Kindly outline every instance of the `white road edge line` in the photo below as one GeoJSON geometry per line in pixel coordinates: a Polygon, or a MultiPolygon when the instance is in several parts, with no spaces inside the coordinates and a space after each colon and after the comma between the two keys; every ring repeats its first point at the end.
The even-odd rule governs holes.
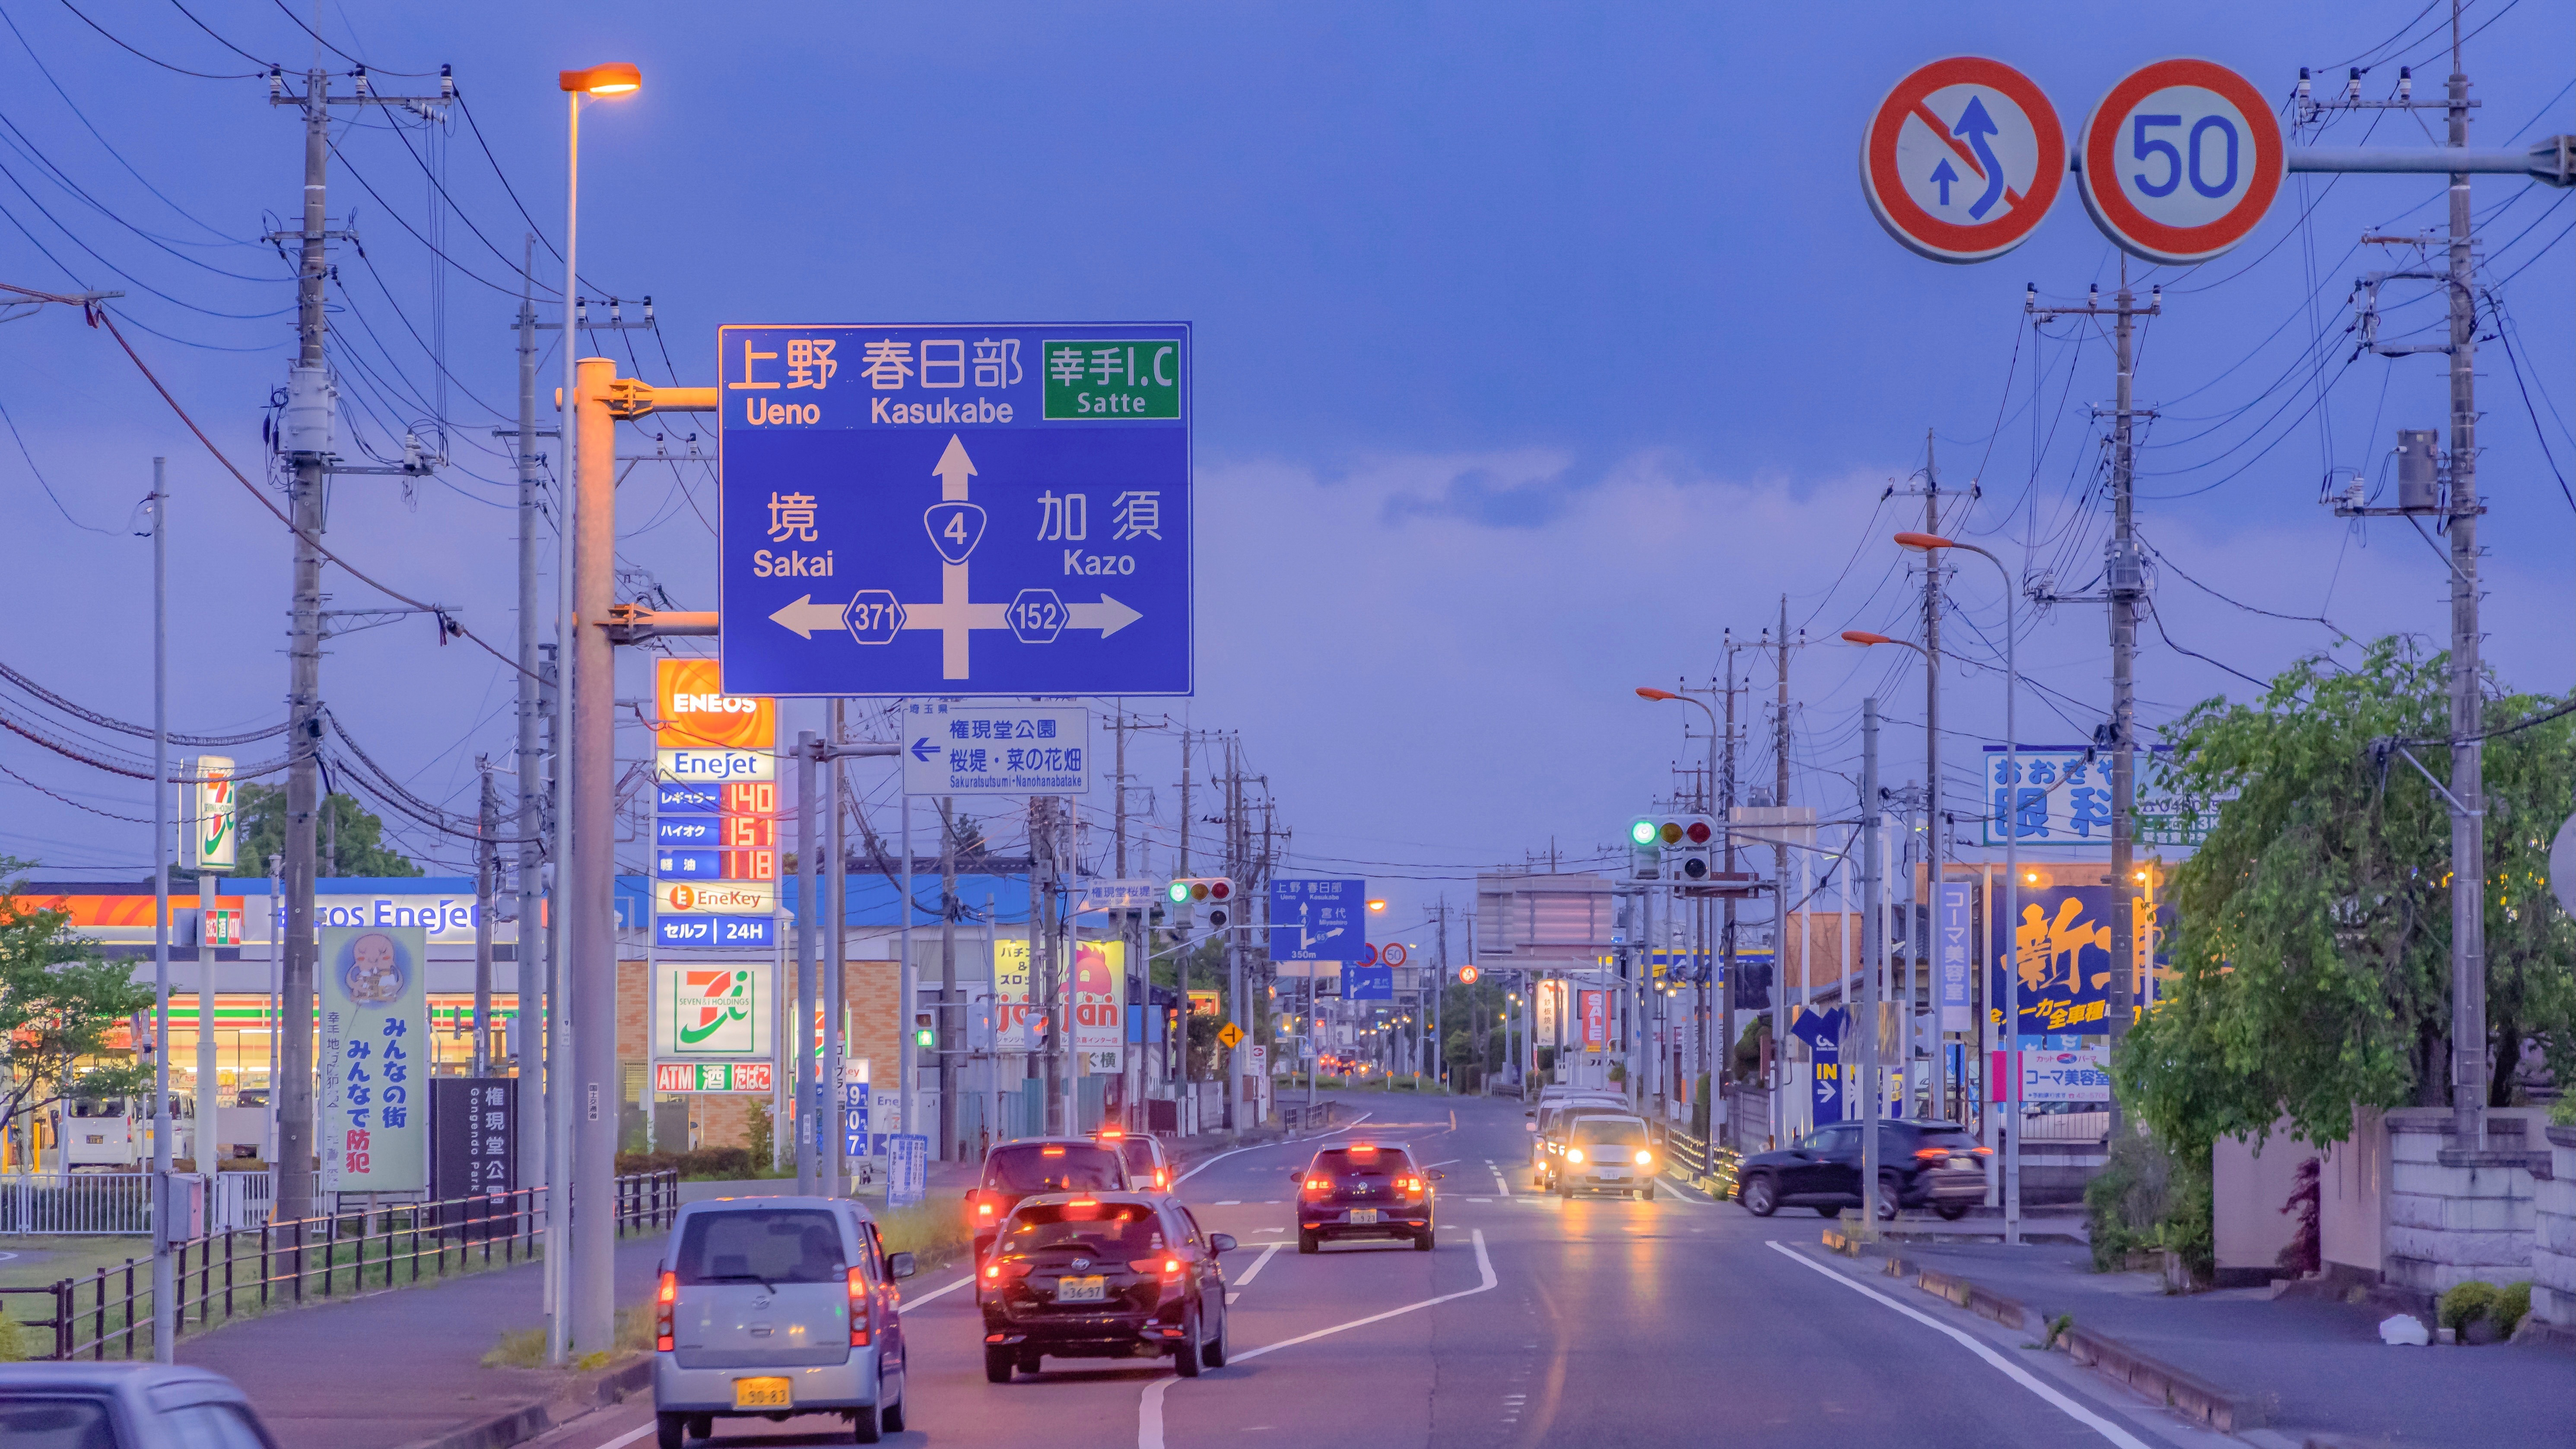
{"type": "MultiPolygon", "coordinates": [[[[1309,1138],[1283,1138],[1280,1142],[1253,1144],[1219,1153],[1194,1166],[1174,1179],[1174,1188],[1216,1162],[1233,1155],[1263,1148],[1294,1144],[1299,1141],[1314,1140],[1309,1138]]],[[[1319,1137],[1334,1135],[1355,1128],[1373,1116],[1373,1112],[1365,1112],[1348,1124],[1315,1135],[1319,1137]]]]}
{"type": "Polygon", "coordinates": [[[1765,1244],[1791,1260],[1954,1339],[2027,1390],[2124,1449],[2150,1449],[2150,1445],[2048,1385],[1980,1339],[1852,1279],[1773,1239],[1765,1244]]]}
{"type": "Polygon", "coordinates": [[[629,1432],[595,1447],[595,1449],[623,1449],[623,1446],[636,1442],[655,1432],[657,1427],[657,1423],[650,1422],[629,1432]]]}
{"type": "MultiPolygon", "coordinates": [[[[916,1307],[971,1283],[974,1277],[970,1274],[902,1302],[901,1307],[916,1307]]],[[[610,1449],[610,1446],[601,1446],[601,1449],[610,1449]]]]}
{"type": "MultiPolygon", "coordinates": [[[[1499,1284],[1483,1234],[1480,1228],[1472,1233],[1481,1280],[1477,1287],[1441,1295],[1270,1344],[1233,1353],[1228,1365],[1244,1362],[1269,1353],[1491,1290],[1499,1284]]],[[[1175,1376],[1155,1379],[1144,1388],[1140,1401],[1137,1449],[1165,1449],[1162,1407],[1163,1398],[1179,1380],[1175,1376]]]]}

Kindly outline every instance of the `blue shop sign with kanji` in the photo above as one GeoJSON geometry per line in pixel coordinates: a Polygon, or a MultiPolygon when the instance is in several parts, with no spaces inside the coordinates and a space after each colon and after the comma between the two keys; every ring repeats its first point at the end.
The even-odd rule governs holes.
{"type": "MultiPolygon", "coordinates": [[[[2109,752],[2080,746],[2022,747],[2010,758],[2002,745],[1984,746],[1986,805],[1983,815],[1983,844],[2005,845],[2004,820],[2013,820],[2018,846],[2109,847],[2113,774],[2109,752]]],[[[2172,777],[2171,747],[2157,746],[2136,751],[2136,840],[2147,845],[2197,846],[2206,835],[2209,806],[2181,796],[2172,777]]]]}
{"type": "Polygon", "coordinates": [[[724,327],[719,332],[721,478],[719,643],[725,692],[746,695],[946,697],[1188,694],[1193,686],[1192,332],[1185,322],[724,327]]]}

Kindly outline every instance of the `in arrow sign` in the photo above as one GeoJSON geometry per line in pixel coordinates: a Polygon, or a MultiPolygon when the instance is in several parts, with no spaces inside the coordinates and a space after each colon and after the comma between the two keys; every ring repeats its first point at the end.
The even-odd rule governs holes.
{"type": "Polygon", "coordinates": [[[911,752],[918,761],[928,763],[938,754],[938,747],[933,745],[928,737],[921,737],[911,748],[911,752]]]}

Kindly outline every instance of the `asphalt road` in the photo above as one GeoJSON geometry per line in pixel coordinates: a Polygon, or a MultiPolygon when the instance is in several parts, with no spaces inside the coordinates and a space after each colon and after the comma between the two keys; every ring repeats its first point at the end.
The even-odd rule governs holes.
{"type": "MultiPolygon", "coordinates": [[[[1802,1210],[1767,1220],[1666,1187],[1656,1201],[1560,1200],[1527,1192],[1526,1137],[1514,1104],[1365,1097],[1351,1104],[1374,1115],[1337,1136],[1409,1141],[1421,1162],[1440,1165],[1437,1251],[1353,1244],[1297,1255],[1289,1174],[1311,1145],[1265,1145],[1209,1161],[1177,1187],[1206,1228],[1233,1233],[1244,1246],[1226,1262],[1233,1293],[1230,1366],[1184,1382],[1158,1361],[1074,1362],[997,1387],[982,1378],[979,1318],[963,1273],[948,1269],[914,1285],[903,1311],[913,1349],[908,1432],[887,1442],[1114,1449],[1230,1444],[1414,1446],[1701,1445],[2103,1446],[2242,1444],[2195,1430],[2007,1332],[1889,1279],[1872,1279],[1815,1251],[1819,1220],[1802,1210]]],[[[549,1449],[620,1449],[650,1440],[650,1405],[638,1402],[596,1414],[541,1441],[549,1449]]],[[[720,1421],[716,1448],[848,1442],[838,1420],[720,1421]]]]}

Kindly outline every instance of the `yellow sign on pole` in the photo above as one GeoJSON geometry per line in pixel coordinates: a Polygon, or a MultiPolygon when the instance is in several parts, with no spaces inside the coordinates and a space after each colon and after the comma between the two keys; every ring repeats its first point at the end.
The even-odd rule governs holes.
{"type": "Polygon", "coordinates": [[[1239,1025],[1228,1021],[1218,1032],[1218,1038],[1225,1048],[1232,1050],[1244,1039],[1245,1034],[1239,1025]]]}

